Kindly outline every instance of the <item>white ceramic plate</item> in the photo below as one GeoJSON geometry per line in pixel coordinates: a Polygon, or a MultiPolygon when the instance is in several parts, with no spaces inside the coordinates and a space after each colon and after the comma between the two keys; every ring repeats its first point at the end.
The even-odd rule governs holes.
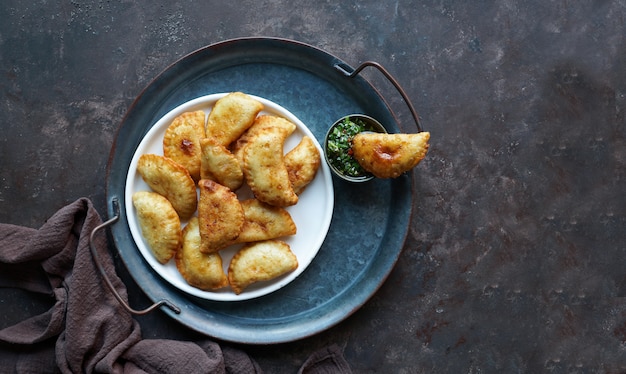
{"type": "MultiPolygon", "coordinates": [[[[288,243],[298,259],[298,268],[294,271],[271,281],[257,283],[244,290],[241,294],[237,295],[228,287],[218,291],[204,291],[189,285],[182,277],[178,271],[173,260],[164,265],[158,262],[145,242],[138,224],[132,198],[134,192],[151,190],[136,171],[138,158],[142,155],[150,153],[163,155],[162,142],[165,131],[176,116],[188,111],[204,110],[207,116],[216,101],[227,93],[221,93],[200,97],[180,105],[161,118],[148,132],[138,146],[131,161],[126,181],[125,196],[127,218],[132,236],[143,257],[156,272],[169,283],[183,291],[200,298],[217,301],[234,301],[251,299],[262,296],[277,290],[291,282],[307,268],[322,245],[328,231],[333,213],[334,197],[331,172],[327,164],[322,162],[315,178],[300,196],[297,204],[287,208],[297,227],[297,235],[281,238],[288,243]]],[[[286,140],[284,149],[285,153],[297,145],[305,134],[314,141],[322,156],[323,151],[315,137],[305,125],[291,113],[277,104],[263,98],[252,96],[264,104],[265,109],[260,113],[281,116],[295,123],[298,129],[286,140]]],[[[220,252],[226,272],[231,259],[241,245],[228,247],[220,252]]],[[[245,185],[237,193],[241,199],[252,197],[250,190],[245,185]]]]}

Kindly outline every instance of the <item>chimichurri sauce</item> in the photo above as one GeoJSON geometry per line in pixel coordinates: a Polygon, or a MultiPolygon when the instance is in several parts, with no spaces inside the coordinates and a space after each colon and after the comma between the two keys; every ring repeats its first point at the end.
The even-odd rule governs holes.
{"type": "Polygon", "coordinates": [[[327,142],[327,155],[332,166],[345,176],[354,177],[362,177],[369,176],[369,173],[365,171],[352,155],[352,140],[355,135],[364,131],[373,131],[372,126],[358,118],[353,119],[348,117],[336,125],[329,134],[327,142]]]}

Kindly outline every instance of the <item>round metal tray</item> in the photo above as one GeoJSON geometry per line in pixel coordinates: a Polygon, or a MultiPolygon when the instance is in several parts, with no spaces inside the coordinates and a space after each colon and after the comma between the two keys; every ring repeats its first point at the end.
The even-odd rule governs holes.
{"type": "Polygon", "coordinates": [[[268,38],[245,38],[220,42],[193,52],[171,65],[151,82],[132,104],[121,124],[110,154],[106,180],[107,212],[111,222],[110,232],[120,256],[132,277],[152,301],[166,299],[173,308],[161,307],[162,311],[189,328],[220,340],[251,344],[273,344],[297,340],[321,332],[342,321],[364,304],[378,289],[391,271],[401,252],[408,228],[412,205],[412,180],[410,172],[394,180],[375,180],[361,184],[353,184],[333,178],[335,207],[329,231],[320,251],[306,270],[287,286],[271,294],[252,300],[231,302],[209,301],[194,297],[178,290],[159,277],[141,255],[132,237],[123,211],[125,182],[132,156],[144,136],[155,122],[173,108],[192,99],[213,93],[239,91],[266,98],[284,107],[305,123],[321,144],[328,127],[338,118],[351,113],[363,113],[378,119],[391,133],[400,131],[394,115],[374,87],[361,76],[345,74],[353,68],[340,59],[312,46],[291,40],[268,38]]]}

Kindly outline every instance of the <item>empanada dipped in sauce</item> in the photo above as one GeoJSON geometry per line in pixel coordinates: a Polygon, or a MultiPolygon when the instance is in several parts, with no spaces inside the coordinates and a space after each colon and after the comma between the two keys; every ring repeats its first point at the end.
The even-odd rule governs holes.
{"type": "Polygon", "coordinates": [[[242,186],[244,179],[243,172],[239,162],[231,152],[227,148],[220,144],[213,138],[205,138],[200,141],[202,150],[201,161],[201,179],[210,179],[219,183],[229,188],[234,191],[242,186]]]}
{"type": "Polygon", "coordinates": [[[296,225],[288,211],[283,208],[269,205],[262,202],[256,199],[247,199],[240,202],[244,212],[245,219],[242,230],[238,237],[234,240],[233,244],[259,241],[278,238],[285,236],[295,235],[297,230],[296,225]]]}
{"type": "Polygon", "coordinates": [[[201,151],[200,140],[205,137],[205,121],[206,117],[204,111],[184,112],[175,118],[165,131],[163,142],[163,152],[164,156],[171,159],[188,170],[193,180],[197,182],[200,178],[200,161],[201,151]]]}
{"type": "Polygon", "coordinates": [[[182,276],[189,285],[207,291],[223,288],[228,285],[228,280],[226,274],[224,273],[221,255],[217,252],[207,254],[200,252],[201,240],[199,226],[199,221],[197,217],[192,217],[188,222],[182,232],[182,247],[176,252],[175,259],[176,266],[182,276]]]}
{"type": "Polygon", "coordinates": [[[185,220],[191,217],[197,209],[197,193],[195,183],[186,168],[166,157],[154,154],[144,154],[138,159],[137,170],[144,180],[152,190],[166,197],[170,202],[178,214],[181,220],[185,220]]]}
{"type": "Polygon", "coordinates": [[[164,264],[168,262],[176,253],[181,245],[181,223],[178,215],[169,201],[163,196],[155,192],[139,191],[132,194],[132,201],[137,213],[137,219],[142,235],[146,241],[150,249],[159,263],[164,264]]]}
{"type": "Polygon", "coordinates": [[[247,182],[255,197],[261,201],[271,205],[284,207],[294,205],[298,202],[298,197],[293,190],[289,178],[288,172],[283,159],[283,148],[284,142],[288,134],[286,130],[279,127],[274,127],[270,128],[264,128],[259,131],[244,148],[243,157],[243,165],[244,175],[247,182]]]}
{"type": "Polygon", "coordinates": [[[379,178],[393,178],[397,177],[416,166],[425,156],[429,146],[428,142],[430,138],[430,132],[422,132],[418,133],[406,134],[360,133],[354,137],[352,146],[353,156],[364,169],[379,178]]]}
{"type": "Polygon", "coordinates": [[[252,126],[238,139],[232,144],[231,143],[232,152],[242,165],[243,163],[243,151],[245,147],[255,135],[263,129],[277,127],[285,129],[287,132],[287,137],[291,135],[296,129],[296,125],[292,122],[284,118],[272,115],[259,115],[255,120],[252,126]]]}
{"type": "Polygon", "coordinates": [[[253,123],[257,116],[264,108],[262,103],[247,94],[240,92],[232,92],[217,100],[208,116],[206,127],[206,136],[215,138],[222,146],[227,147],[244,133],[253,123]]]}
{"type": "Polygon", "coordinates": [[[304,136],[298,145],[295,147],[284,156],[284,160],[288,173],[290,182],[295,193],[299,195],[303,192],[305,188],[314,178],[321,162],[320,152],[312,140],[308,136],[304,136]]]}
{"type": "Polygon", "coordinates": [[[200,252],[205,253],[210,253],[219,251],[229,245],[232,241],[238,237],[243,227],[245,217],[244,212],[237,195],[227,187],[211,180],[201,179],[198,184],[200,191],[200,196],[198,206],[199,229],[201,238],[200,252]]]}
{"type": "Polygon", "coordinates": [[[276,239],[246,244],[233,257],[229,265],[228,272],[228,278],[232,289],[236,294],[240,294],[246,288],[254,283],[271,280],[294,270],[298,267],[298,262],[297,258],[287,243],[276,239]]]}

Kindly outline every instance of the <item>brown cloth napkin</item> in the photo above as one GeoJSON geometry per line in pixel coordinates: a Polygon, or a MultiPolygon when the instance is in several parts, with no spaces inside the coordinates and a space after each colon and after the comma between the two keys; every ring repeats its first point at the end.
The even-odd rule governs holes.
{"type": "MultiPolygon", "coordinates": [[[[56,212],[39,230],[8,224],[0,224],[0,287],[11,287],[49,296],[54,304],[47,312],[26,319],[0,331],[0,367],[3,373],[210,373],[263,373],[259,365],[244,352],[212,341],[190,342],[161,339],[143,339],[138,322],[118,303],[102,280],[89,250],[89,237],[93,229],[103,222],[89,199],[82,198],[56,212]]],[[[330,346],[312,354],[304,363],[299,372],[308,374],[351,373],[350,369],[338,346],[330,346]]],[[[94,243],[103,266],[116,289],[127,300],[126,288],[116,274],[112,258],[107,249],[106,235],[101,231],[94,236],[94,243]]]]}

